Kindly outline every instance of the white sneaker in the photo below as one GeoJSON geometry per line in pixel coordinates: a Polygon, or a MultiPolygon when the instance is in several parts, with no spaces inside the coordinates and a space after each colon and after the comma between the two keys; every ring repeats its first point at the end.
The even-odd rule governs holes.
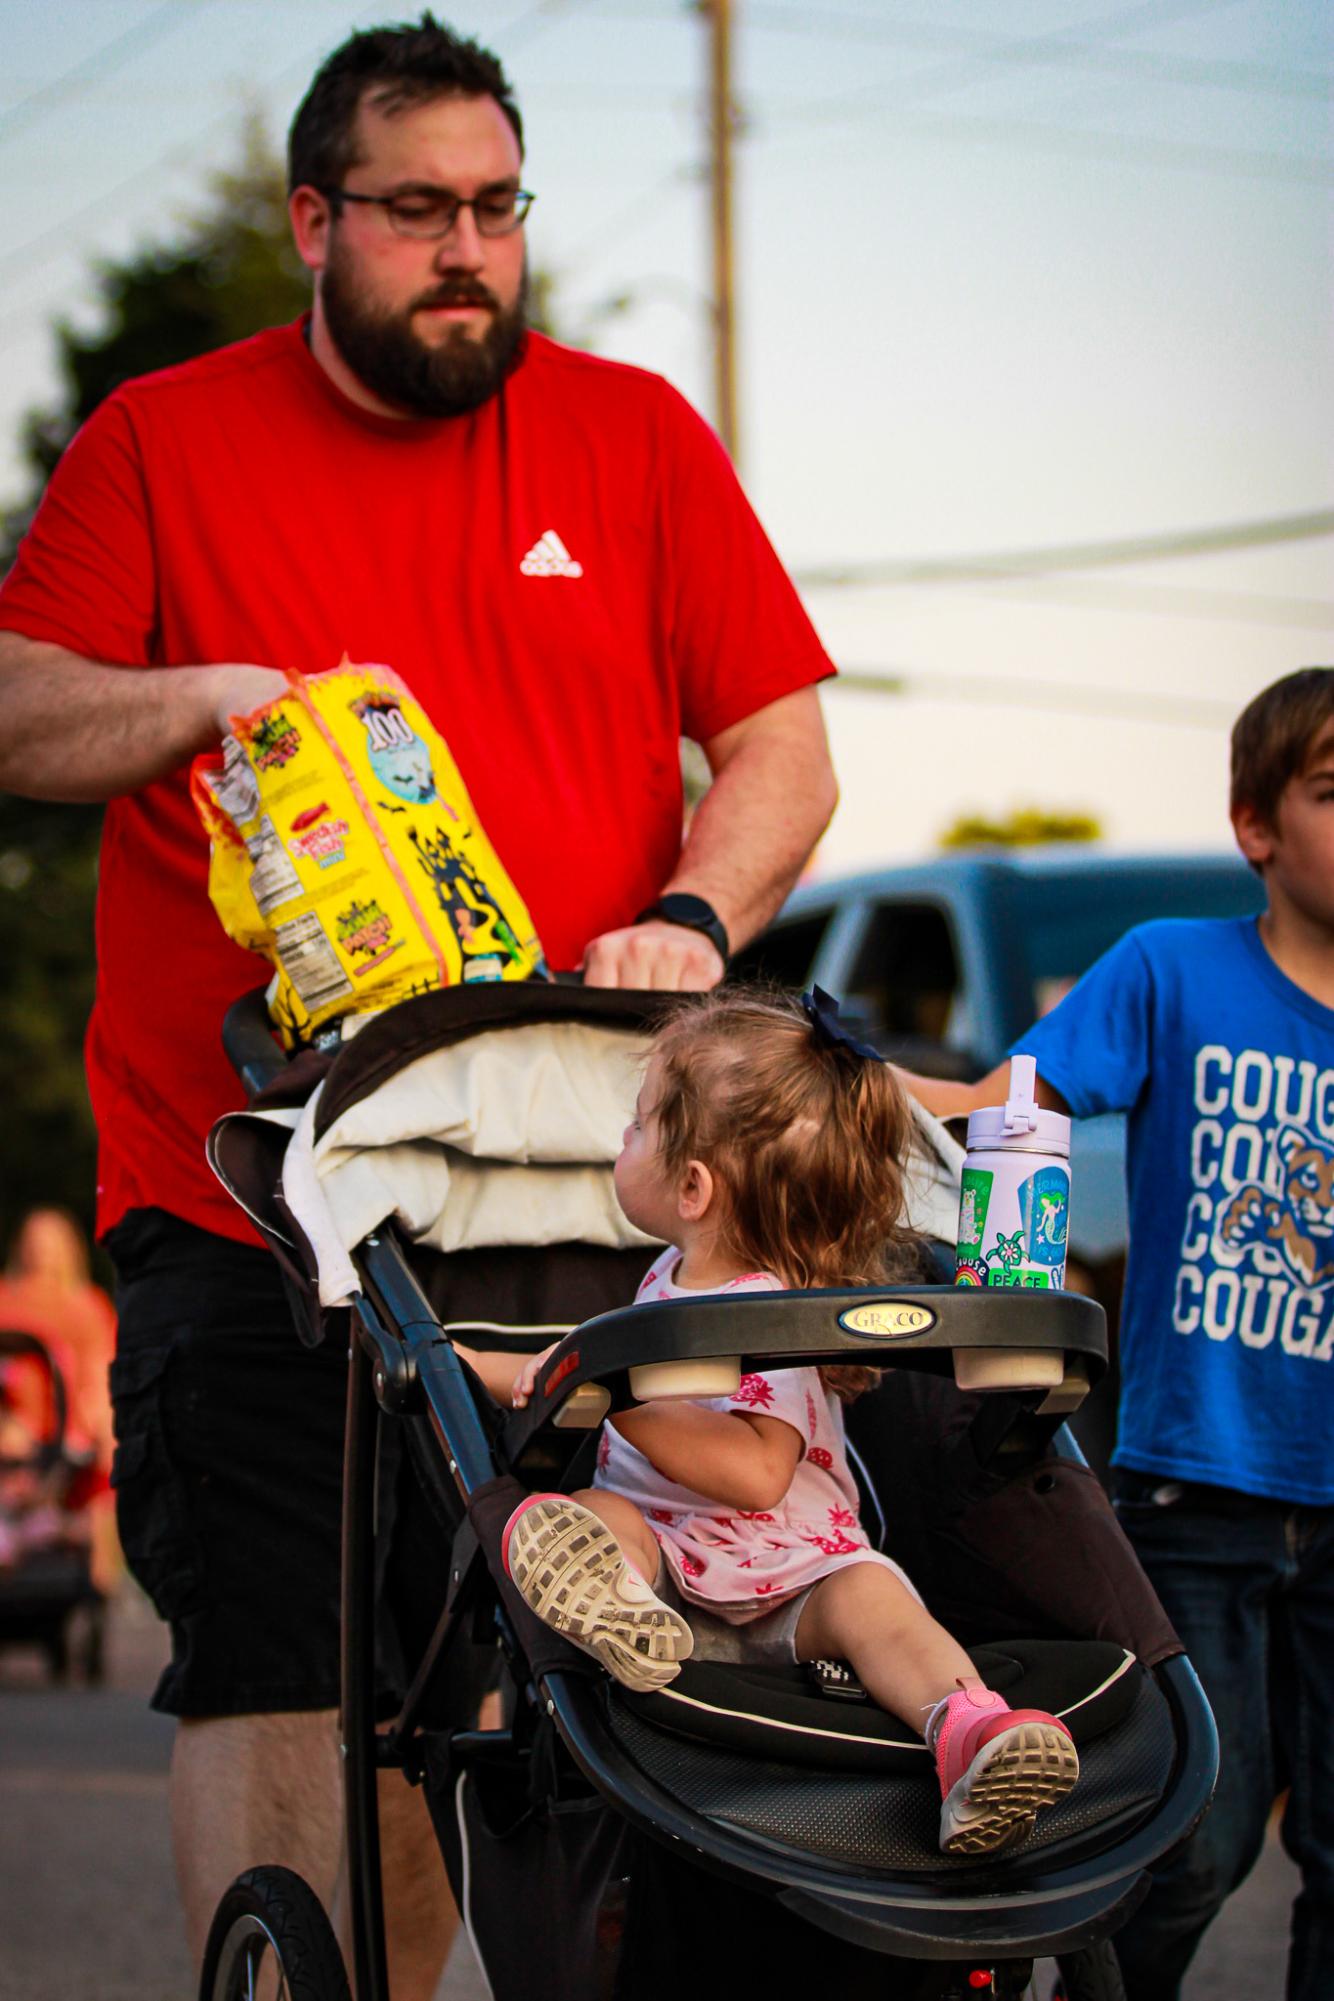
{"type": "Polygon", "coordinates": [[[509,1575],[526,1602],[541,1620],[595,1658],[619,1682],[635,1692],[648,1693],[670,1683],[693,1650],[693,1635],[684,1618],[658,1598],[631,1566],[615,1536],[590,1509],[560,1493],[534,1497],[513,1513],[503,1532],[504,1561],[509,1575]]]}

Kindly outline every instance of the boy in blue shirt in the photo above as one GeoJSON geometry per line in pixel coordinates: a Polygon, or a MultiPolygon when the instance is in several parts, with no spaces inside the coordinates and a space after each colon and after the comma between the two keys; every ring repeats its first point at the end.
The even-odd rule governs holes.
{"type": "MultiPolygon", "coordinates": [[[[1016,1047],[1037,1057],[1040,1103],[1081,1117],[1126,1110],[1130,1248],[1120,1335],[1122,1386],[1113,1491],[1119,1517],[1196,1667],[1218,1720],[1222,1759],[1216,1800],[1196,1836],[1157,1875],[1145,1902],[1116,1941],[1130,2001],[1173,2001],[1205,1928],[1256,1861],[1275,1794],[1291,1786],[1281,1837],[1303,1875],[1294,1910],[1287,2001],[1328,2001],[1334,1994],[1334,669],[1310,668],[1284,677],[1249,704],[1232,731],[1231,819],[1240,849],[1264,880],[1269,908],[1257,919],[1150,922],[1131,930],[1016,1047]]],[[[972,1087],[905,1075],[908,1088],[941,1117],[1005,1100],[1008,1063],[972,1087]]]]}

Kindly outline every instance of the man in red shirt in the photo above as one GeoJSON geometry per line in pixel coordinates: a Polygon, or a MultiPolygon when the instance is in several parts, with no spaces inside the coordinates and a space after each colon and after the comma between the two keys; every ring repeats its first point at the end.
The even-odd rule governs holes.
{"type": "MultiPolygon", "coordinates": [[[[287,1860],[329,1899],[340,1841],[335,1733],[341,1358],[292,1343],[269,1262],[204,1168],[203,1133],[239,1094],[217,1044],[225,1007],[256,982],[257,962],[225,939],[206,898],[207,850],[186,794],[188,761],[284,685],[282,668],[318,672],[348,655],[396,667],[445,733],[487,832],[529,905],[550,960],[607,987],[706,988],[779,905],[829,818],[835,794],[814,685],[832,669],[712,434],[660,379],[569,351],[526,331],[521,118],[496,59],[425,16],[419,26],[356,34],[325,63],[295,118],[290,145],[291,226],[315,285],[309,318],[117,390],[68,448],[0,597],[1,786],[34,798],[108,801],[99,893],[99,984],[86,1055],[101,1144],[99,1226],[119,1266],[122,1328],[114,1374],[121,1525],[132,1565],[172,1628],[173,1656],[154,1701],[180,1718],[171,1782],[178,1868],[195,1950],[225,1883],[255,1860],[287,1860]],[[682,842],[679,735],[702,742],[715,781],[682,842]]],[[[395,1996],[427,2001],[449,1938],[447,1898],[414,1793],[399,1782],[387,1798],[384,1834],[395,1996]]]]}

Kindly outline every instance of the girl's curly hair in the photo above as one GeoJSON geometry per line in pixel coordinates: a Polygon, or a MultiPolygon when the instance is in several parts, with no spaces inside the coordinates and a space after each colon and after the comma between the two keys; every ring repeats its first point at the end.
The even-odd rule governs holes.
{"type": "MultiPolygon", "coordinates": [[[[746,1267],[770,1271],[792,1288],[876,1284],[922,1276],[925,1255],[922,1241],[904,1222],[904,1163],[912,1116],[891,1068],[817,1039],[799,1001],[778,991],[721,989],[677,1003],[657,1027],[652,1052],[657,1061],[655,1116],[662,1160],[670,1175],[683,1175],[690,1159],[700,1159],[716,1174],[724,1203],[723,1240],[746,1267]]],[[[819,1370],[824,1384],[848,1402],[878,1381],[880,1371],[862,1365],[836,1365],[819,1370]]]]}

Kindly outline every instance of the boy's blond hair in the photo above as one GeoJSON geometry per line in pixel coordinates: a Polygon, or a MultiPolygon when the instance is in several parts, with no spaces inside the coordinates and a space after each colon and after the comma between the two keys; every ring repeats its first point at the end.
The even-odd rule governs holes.
{"type": "MultiPolygon", "coordinates": [[[[723,1208],[723,1242],[747,1267],[771,1272],[792,1288],[871,1284],[922,1277],[925,1247],[904,1220],[904,1166],[912,1125],[908,1104],[889,1066],[816,1040],[810,1019],[791,995],[724,988],[677,1005],[659,1026],[654,1042],[657,1070],[656,1120],[663,1163],[670,1175],[682,1176],[690,1159],[700,1159],[717,1176],[723,1208]]],[[[850,1399],[879,1379],[877,1370],[852,1364],[821,1369],[822,1380],[839,1395],[850,1399]]]]}

